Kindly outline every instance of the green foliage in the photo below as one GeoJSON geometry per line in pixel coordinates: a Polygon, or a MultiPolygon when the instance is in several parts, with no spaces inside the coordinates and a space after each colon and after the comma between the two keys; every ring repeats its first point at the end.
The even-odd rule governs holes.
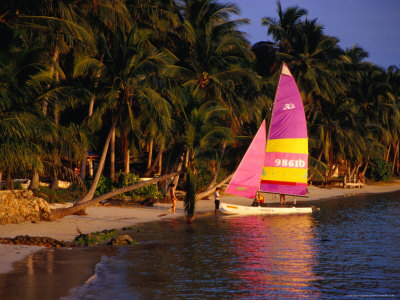
{"type": "Polygon", "coordinates": [[[123,227],[122,230],[134,230],[134,226],[129,226],[127,227],[123,227]]]}
{"type": "Polygon", "coordinates": [[[93,245],[97,245],[110,239],[116,236],[119,233],[115,230],[105,230],[105,231],[86,234],[82,234],[76,237],[74,241],[76,245],[86,246],[93,245]]]}
{"type": "Polygon", "coordinates": [[[197,191],[200,191],[204,189],[210,182],[213,176],[212,169],[208,163],[207,165],[207,162],[203,160],[196,160],[197,180],[197,191]]]}
{"type": "MultiPolygon", "coordinates": [[[[113,183],[109,178],[102,175],[101,176],[95,193],[95,197],[102,195],[108,192],[128,186],[141,182],[139,176],[133,173],[126,174],[121,171],[116,174],[116,179],[113,183]]],[[[157,199],[161,194],[158,190],[157,185],[153,184],[119,195],[123,198],[129,197],[135,200],[142,199],[157,199]]],[[[89,188],[92,182],[91,180],[85,182],[87,187],[89,188]]]]}
{"type": "Polygon", "coordinates": [[[102,175],[101,174],[96,190],[95,194],[94,194],[96,197],[104,194],[112,190],[112,183],[110,179],[109,178],[102,175]]]}
{"type": "Polygon", "coordinates": [[[34,195],[41,198],[45,200],[49,203],[59,203],[74,202],[81,197],[82,193],[79,189],[74,186],[69,187],[71,188],[65,189],[61,189],[53,190],[47,187],[43,187],[41,186],[39,190],[34,190],[34,195]]]}
{"type": "Polygon", "coordinates": [[[86,234],[81,234],[75,238],[74,243],[75,245],[84,246],[92,246],[96,245],[103,244],[118,235],[118,231],[114,229],[112,230],[105,230],[101,232],[97,232],[86,234]]]}
{"type": "MultiPolygon", "coordinates": [[[[133,226],[129,226],[127,227],[123,227],[122,230],[133,230],[137,227],[133,226]]],[[[139,233],[140,232],[144,232],[143,228],[138,227],[136,231],[139,233]]]]}
{"type": "MultiPolygon", "coordinates": [[[[149,199],[157,199],[162,194],[158,190],[157,185],[152,184],[123,194],[123,196],[128,196],[135,200],[142,199],[142,198],[149,199]]],[[[118,172],[116,175],[116,180],[113,184],[113,190],[131,185],[141,182],[140,178],[138,175],[131,173],[126,174],[123,172],[118,172]]]]}
{"type": "Polygon", "coordinates": [[[386,162],[385,160],[381,159],[375,159],[371,161],[371,165],[369,169],[368,167],[366,174],[366,177],[374,181],[389,181],[391,177],[392,162],[386,162]]]}
{"type": "MultiPolygon", "coordinates": [[[[196,184],[197,192],[202,191],[206,188],[211,181],[213,177],[213,169],[207,160],[196,159],[196,162],[195,162],[197,174],[196,180],[196,184]]],[[[217,178],[217,182],[219,182],[228,176],[229,172],[225,169],[221,167],[217,178]]]]}
{"type": "MultiPolygon", "coordinates": [[[[95,192],[94,196],[97,197],[106,193],[112,191],[112,184],[111,180],[107,177],[103,175],[101,175],[95,192]]],[[[93,179],[88,179],[84,181],[86,188],[89,189],[93,181],[93,179]]]]}
{"type": "Polygon", "coordinates": [[[20,181],[16,181],[15,183],[14,181],[14,188],[15,190],[19,190],[22,189],[22,183],[20,181]]]}

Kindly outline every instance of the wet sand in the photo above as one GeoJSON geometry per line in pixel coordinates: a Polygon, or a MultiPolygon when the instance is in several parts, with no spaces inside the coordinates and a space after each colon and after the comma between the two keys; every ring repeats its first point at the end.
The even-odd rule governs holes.
{"type": "Polygon", "coordinates": [[[33,300],[56,299],[68,295],[71,288],[82,285],[92,277],[95,271],[96,266],[103,255],[112,255],[116,252],[115,248],[107,247],[90,247],[69,249],[65,248],[54,249],[50,248],[34,253],[24,259],[14,263],[12,272],[0,274],[0,299],[4,300],[13,299],[28,299],[33,300]]]}
{"type": "MultiPolygon", "coordinates": [[[[86,216],[68,216],[52,222],[45,222],[14,224],[0,225],[0,237],[8,237],[13,238],[19,235],[39,236],[48,237],[60,240],[69,241],[73,240],[79,233],[87,233],[109,229],[117,229],[142,223],[179,218],[184,216],[183,202],[178,200],[176,214],[168,214],[168,209],[172,204],[158,203],[152,207],[113,207],[97,206],[88,208],[86,216]]],[[[355,195],[366,194],[377,194],[397,191],[400,190],[400,182],[383,184],[367,185],[362,189],[325,188],[309,187],[309,196],[302,198],[297,196],[297,201],[304,201],[309,202],[326,199],[346,197],[355,195]]],[[[10,272],[13,268],[13,263],[32,256],[32,254],[45,248],[42,247],[6,245],[0,244],[0,274],[10,272]]],[[[196,214],[212,213],[214,210],[214,202],[211,196],[209,200],[198,200],[196,210],[196,214]]],[[[250,205],[252,200],[240,197],[229,195],[223,195],[222,202],[232,203],[242,205],[250,205]]],[[[279,202],[279,197],[275,196],[266,196],[266,202],[279,202]]],[[[292,201],[294,197],[287,197],[287,201],[292,201]]]]}

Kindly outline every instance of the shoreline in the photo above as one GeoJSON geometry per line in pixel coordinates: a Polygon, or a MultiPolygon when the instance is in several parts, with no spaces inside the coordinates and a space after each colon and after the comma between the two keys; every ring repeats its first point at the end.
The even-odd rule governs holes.
{"type": "MultiPolygon", "coordinates": [[[[23,235],[49,237],[60,240],[68,241],[72,241],[80,232],[85,234],[108,229],[118,229],[143,223],[156,222],[171,219],[181,218],[185,216],[183,205],[183,201],[177,201],[176,214],[168,214],[168,209],[172,204],[161,203],[157,203],[152,207],[146,207],[136,206],[132,207],[102,206],[94,206],[87,209],[87,215],[81,216],[72,215],[50,222],[43,221],[34,223],[8,224],[4,225],[0,225],[0,237],[4,238],[8,237],[13,238],[19,235],[23,235]]],[[[296,201],[301,202],[309,203],[317,201],[328,201],[333,199],[344,198],[360,195],[389,193],[399,191],[400,189],[400,182],[393,182],[389,183],[382,183],[371,185],[366,185],[363,189],[325,188],[310,186],[308,190],[310,194],[306,197],[298,197],[296,201]]],[[[45,249],[45,247],[20,245],[12,245],[0,244],[0,274],[7,273],[12,271],[14,262],[20,261],[34,253],[45,249]]],[[[208,214],[214,211],[214,202],[211,195],[209,200],[200,200],[197,202],[196,215],[208,214]]],[[[241,205],[250,205],[253,200],[231,195],[222,195],[222,202],[226,202],[241,205]]],[[[278,196],[271,199],[266,198],[268,203],[279,202],[278,196]]],[[[52,208],[58,207],[61,205],[52,205],[52,208]]],[[[286,199],[290,202],[292,198],[286,199]]]]}

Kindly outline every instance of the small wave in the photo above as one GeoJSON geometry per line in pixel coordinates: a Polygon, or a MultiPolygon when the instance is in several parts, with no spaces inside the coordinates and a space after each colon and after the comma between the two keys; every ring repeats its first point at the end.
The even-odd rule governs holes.
{"type": "Polygon", "coordinates": [[[95,272],[83,285],[72,288],[67,296],[60,298],[61,300],[90,299],[111,299],[115,300],[120,299],[136,299],[129,291],[126,280],[125,271],[125,267],[126,261],[118,258],[118,256],[102,256],[101,260],[95,267],[95,272]]]}

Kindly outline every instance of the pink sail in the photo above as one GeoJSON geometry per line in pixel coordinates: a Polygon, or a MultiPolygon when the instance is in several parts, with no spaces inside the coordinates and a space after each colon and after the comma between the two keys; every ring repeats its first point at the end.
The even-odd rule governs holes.
{"type": "Polygon", "coordinates": [[[254,198],[259,188],[261,175],[264,162],[266,139],[266,125],[264,120],[236,171],[225,192],[232,194],[249,198],[254,198]]]}
{"type": "Polygon", "coordinates": [[[282,70],[275,99],[267,141],[267,145],[264,160],[264,165],[261,178],[260,190],[265,192],[294,195],[305,195],[307,188],[308,152],[308,144],[307,129],[304,109],[301,97],[295,81],[287,66],[284,64],[282,70]]]}

